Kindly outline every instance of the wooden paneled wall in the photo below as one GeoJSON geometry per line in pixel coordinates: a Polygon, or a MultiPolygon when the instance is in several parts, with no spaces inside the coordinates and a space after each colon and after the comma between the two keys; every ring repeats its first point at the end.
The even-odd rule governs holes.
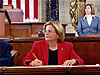
{"type": "Polygon", "coordinates": [[[11,26],[10,32],[11,30],[11,36],[16,37],[31,37],[32,34],[36,34],[37,30],[41,29],[42,31],[42,28],[45,22],[35,22],[29,23],[31,22],[26,23],[20,22],[15,22],[17,23],[13,23],[9,26],[11,26]]]}
{"type": "Polygon", "coordinates": [[[0,9],[0,37],[10,36],[8,35],[10,35],[10,20],[6,10],[0,9]]]}
{"type": "MultiPolygon", "coordinates": [[[[39,33],[37,34],[41,33],[41,32],[43,28],[43,24],[44,26],[45,22],[33,22],[29,23],[31,22],[26,23],[20,22],[17,22],[13,23],[9,26],[11,26],[10,32],[11,30],[11,36],[16,37],[31,37],[32,34],[36,34],[39,33]]],[[[63,24],[64,28],[64,30],[67,24],[63,24]]],[[[65,32],[66,32],[66,31],[65,30],[65,32]]]]}

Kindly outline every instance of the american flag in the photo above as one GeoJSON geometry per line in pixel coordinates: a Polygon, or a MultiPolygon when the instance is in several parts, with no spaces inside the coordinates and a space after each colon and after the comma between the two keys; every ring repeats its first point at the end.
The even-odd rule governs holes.
{"type": "Polygon", "coordinates": [[[28,18],[29,19],[34,19],[34,18],[38,19],[38,0],[2,0],[4,6],[5,5],[12,4],[14,8],[18,8],[23,10],[24,16],[23,15],[24,20],[28,18]]]}

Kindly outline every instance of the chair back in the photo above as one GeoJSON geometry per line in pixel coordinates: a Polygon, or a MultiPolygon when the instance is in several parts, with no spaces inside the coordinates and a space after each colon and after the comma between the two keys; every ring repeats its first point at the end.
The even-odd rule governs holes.
{"type": "Polygon", "coordinates": [[[17,65],[18,58],[19,54],[19,51],[15,50],[13,50],[11,51],[11,55],[13,58],[13,65],[17,65]]]}

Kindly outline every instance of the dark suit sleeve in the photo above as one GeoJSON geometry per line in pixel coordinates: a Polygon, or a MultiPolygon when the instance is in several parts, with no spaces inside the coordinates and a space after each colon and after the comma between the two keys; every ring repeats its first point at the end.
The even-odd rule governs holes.
{"type": "Polygon", "coordinates": [[[8,43],[5,41],[1,41],[0,44],[0,66],[8,66],[12,65],[12,57],[10,51],[12,50],[12,46],[8,43]]]}
{"type": "Polygon", "coordinates": [[[2,8],[2,0],[0,0],[0,8],[2,8]]]}
{"type": "Polygon", "coordinates": [[[81,17],[78,22],[78,26],[77,31],[78,29],[78,35],[83,37],[86,36],[83,32],[81,20],[83,19],[81,17]]]}

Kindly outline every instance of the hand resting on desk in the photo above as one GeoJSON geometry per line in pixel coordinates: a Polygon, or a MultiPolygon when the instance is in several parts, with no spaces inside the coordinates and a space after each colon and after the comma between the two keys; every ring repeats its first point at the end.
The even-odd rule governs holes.
{"type": "Polygon", "coordinates": [[[75,64],[77,64],[77,63],[76,59],[71,59],[73,60],[66,60],[63,65],[67,66],[71,66],[75,64]]]}
{"type": "Polygon", "coordinates": [[[35,60],[29,63],[29,65],[34,66],[41,66],[42,65],[42,61],[37,59],[35,59],[35,60]]]}
{"type": "MultiPolygon", "coordinates": [[[[70,60],[66,60],[63,65],[66,66],[71,66],[77,64],[77,61],[74,59],[70,60]]],[[[31,66],[41,66],[42,65],[42,61],[37,59],[36,59],[28,64],[31,66]]]]}

